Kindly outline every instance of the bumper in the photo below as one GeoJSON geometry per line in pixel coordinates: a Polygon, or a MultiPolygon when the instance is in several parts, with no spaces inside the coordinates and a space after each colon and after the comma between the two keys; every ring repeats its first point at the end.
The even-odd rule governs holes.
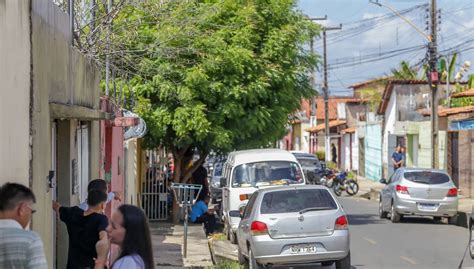
{"type": "Polygon", "coordinates": [[[394,202],[395,209],[399,214],[408,215],[429,216],[446,217],[450,217],[455,216],[458,212],[458,198],[446,198],[442,200],[424,200],[416,199],[401,197],[397,197],[394,202]],[[431,209],[426,209],[420,208],[420,203],[433,204],[436,206],[431,209]]]}
{"type": "Polygon", "coordinates": [[[269,235],[261,236],[253,236],[251,244],[257,263],[264,264],[283,265],[300,264],[300,265],[326,261],[340,260],[347,256],[349,252],[349,234],[348,230],[342,230],[336,231],[331,235],[329,236],[302,238],[276,239],[272,239],[269,235]],[[295,254],[291,254],[290,247],[292,245],[296,245],[299,244],[310,244],[316,246],[316,253],[295,254]]]}

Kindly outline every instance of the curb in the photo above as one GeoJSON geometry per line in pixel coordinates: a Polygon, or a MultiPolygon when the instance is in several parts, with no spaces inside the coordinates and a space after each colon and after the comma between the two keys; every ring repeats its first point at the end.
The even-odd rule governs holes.
{"type": "Polygon", "coordinates": [[[226,249],[225,242],[226,241],[209,239],[208,241],[209,243],[209,248],[211,253],[211,257],[214,264],[217,264],[221,262],[228,261],[238,261],[238,259],[237,255],[230,254],[223,251],[222,250],[226,249]]]}

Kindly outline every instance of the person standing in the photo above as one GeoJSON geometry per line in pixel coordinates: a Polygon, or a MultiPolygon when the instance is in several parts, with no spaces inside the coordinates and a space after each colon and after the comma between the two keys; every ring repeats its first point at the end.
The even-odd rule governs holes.
{"type": "Polygon", "coordinates": [[[400,150],[400,151],[402,158],[400,162],[400,167],[406,167],[406,149],[403,145],[400,150]]]}
{"type": "Polygon", "coordinates": [[[88,194],[87,200],[88,208],[85,212],[77,206],[71,207],[64,207],[53,200],[53,209],[58,212],[61,220],[66,224],[69,237],[69,247],[68,254],[67,269],[73,269],[94,268],[97,257],[96,246],[97,242],[107,237],[106,229],[108,225],[108,219],[103,213],[106,206],[107,194],[100,190],[91,190],[88,194]]]}
{"type": "Polygon", "coordinates": [[[205,197],[209,195],[209,186],[207,178],[207,170],[202,165],[198,167],[196,171],[194,171],[192,175],[194,185],[195,184],[200,185],[203,187],[202,188],[199,195],[201,197],[205,197]]]}
{"type": "MultiPolygon", "coordinates": [[[[154,269],[154,264],[152,246],[148,221],[143,211],[139,207],[123,204],[113,214],[109,225],[106,230],[111,243],[119,247],[119,254],[117,259],[111,265],[111,269],[154,269]]],[[[99,241],[96,246],[98,255],[96,262],[95,269],[101,269],[105,268],[105,262],[109,246],[102,241],[99,241]]]]}
{"type": "Polygon", "coordinates": [[[403,156],[401,152],[401,148],[402,147],[398,146],[395,148],[395,152],[392,155],[392,163],[394,171],[401,167],[401,163],[402,163],[403,156]]]}
{"type": "Polygon", "coordinates": [[[31,269],[47,269],[47,264],[42,241],[39,235],[33,231],[27,230],[32,216],[35,212],[34,207],[35,197],[32,191],[25,186],[15,183],[6,183],[0,187],[0,268],[5,269],[14,269],[18,268],[31,269]]]}
{"type": "Polygon", "coordinates": [[[334,143],[331,144],[331,148],[332,162],[333,162],[337,164],[337,151],[336,147],[334,143]]]}
{"type": "MultiPolygon", "coordinates": [[[[116,192],[108,192],[107,182],[103,179],[93,179],[95,180],[91,180],[88,184],[87,191],[89,192],[92,190],[99,190],[107,193],[107,201],[106,202],[107,204],[111,202],[111,201],[115,199],[116,200],[121,201],[121,197],[120,193],[116,192]]],[[[78,207],[85,211],[89,208],[88,207],[87,200],[82,202],[78,207]]]]}

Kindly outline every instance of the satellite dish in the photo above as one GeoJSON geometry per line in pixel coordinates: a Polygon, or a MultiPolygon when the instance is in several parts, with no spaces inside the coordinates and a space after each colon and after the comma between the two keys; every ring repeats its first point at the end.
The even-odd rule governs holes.
{"type": "Polygon", "coordinates": [[[127,110],[123,110],[123,116],[126,117],[132,117],[139,118],[139,123],[138,125],[125,128],[124,137],[125,141],[126,140],[133,138],[140,138],[144,136],[146,134],[147,130],[146,124],[144,120],[135,113],[132,112],[127,110]]]}

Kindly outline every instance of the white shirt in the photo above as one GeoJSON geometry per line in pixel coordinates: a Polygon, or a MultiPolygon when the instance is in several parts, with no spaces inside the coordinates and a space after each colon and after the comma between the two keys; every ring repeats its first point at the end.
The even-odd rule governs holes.
{"type": "Polygon", "coordinates": [[[47,264],[41,239],[37,233],[33,231],[23,229],[21,225],[16,220],[10,219],[0,219],[0,268],[5,269],[47,269],[47,264]]]}
{"type": "Polygon", "coordinates": [[[125,256],[114,262],[112,269],[145,269],[145,266],[143,261],[141,257],[140,256],[135,254],[136,255],[131,255],[125,256]]]}
{"type": "MultiPolygon", "coordinates": [[[[115,193],[113,192],[109,192],[107,196],[107,200],[106,203],[108,203],[114,199],[115,197],[115,193]]],[[[87,210],[89,206],[88,207],[87,200],[83,202],[79,205],[79,209],[80,208],[85,211],[87,210]]]]}

